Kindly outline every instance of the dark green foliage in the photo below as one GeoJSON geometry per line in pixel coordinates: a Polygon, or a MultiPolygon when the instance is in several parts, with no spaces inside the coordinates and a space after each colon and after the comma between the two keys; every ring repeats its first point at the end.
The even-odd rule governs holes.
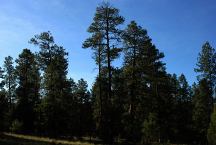
{"type": "Polygon", "coordinates": [[[53,58],[53,56],[56,50],[57,47],[58,49],[58,46],[54,43],[54,39],[51,33],[51,32],[47,31],[49,32],[44,32],[38,35],[36,35],[32,38],[30,38],[32,39],[28,42],[37,46],[39,46],[40,50],[40,51],[38,55],[39,55],[39,59],[40,65],[42,69],[42,70],[46,70],[47,67],[51,62],[53,58]]]}
{"type": "Polygon", "coordinates": [[[5,86],[2,88],[3,94],[6,98],[8,103],[8,108],[4,108],[6,112],[3,113],[7,115],[6,116],[5,123],[9,125],[6,125],[6,128],[8,128],[12,122],[12,121],[14,117],[14,111],[16,99],[15,91],[16,87],[16,78],[14,65],[13,58],[11,56],[5,57],[3,68],[4,72],[2,76],[3,77],[3,81],[1,83],[1,87],[5,86]]]}
{"type": "Polygon", "coordinates": [[[111,110],[112,112],[112,120],[113,120],[112,124],[113,128],[112,127],[114,136],[119,137],[123,136],[123,129],[124,124],[122,122],[124,110],[124,97],[126,96],[126,92],[124,87],[126,87],[125,84],[125,80],[123,70],[122,68],[116,68],[112,71],[113,81],[112,85],[113,91],[113,99],[111,100],[113,105],[112,106],[111,110]]]}
{"type": "Polygon", "coordinates": [[[191,142],[192,134],[193,134],[192,129],[192,92],[190,87],[184,75],[182,73],[178,78],[174,77],[173,79],[174,79],[176,83],[175,84],[175,101],[176,99],[175,106],[175,139],[178,143],[182,143],[191,142]]]}
{"type": "Polygon", "coordinates": [[[8,106],[8,104],[9,106],[8,101],[6,97],[6,93],[4,87],[4,81],[2,80],[3,78],[3,74],[4,72],[0,66],[0,132],[3,131],[5,131],[6,127],[7,129],[8,124],[5,122],[7,122],[7,118],[8,106]]]}
{"type": "Polygon", "coordinates": [[[207,131],[210,120],[210,118],[213,108],[213,96],[215,96],[215,90],[216,62],[216,56],[215,49],[208,43],[210,42],[206,42],[202,47],[202,49],[198,57],[197,68],[194,70],[199,73],[198,77],[199,81],[199,85],[194,85],[193,100],[193,117],[192,115],[193,122],[193,126],[195,133],[195,140],[199,143],[203,144],[207,142],[207,131]]]}
{"type": "Polygon", "coordinates": [[[4,71],[0,66],[0,89],[1,91],[5,89],[4,88],[5,82],[3,81],[4,75],[4,71]]]}
{"type": "Polygon", "coordinates": [[[6,131],[8,126],[8,108],[9,106],[8,101],[6,97],[6,92],[4,91],[0,91],[0,132],[2,131],[6,131]]]}
{"type": "Polygon", "coordinates": [[[93,126],[92,113],[92,104],[91,95],[89,91],[87,89],[88,86],[86,81],[84,79],[80,79],[77,84],[77,88],[74,94],[74,98],[76,103],[77,103],[77,109],[73,111],[76,111],[76,117],[77,121],[76,128],[77,126],[76,134],[80,137],[86,135],[91,135],[93,126]]]}
{"type": "Polygon", "coordinates": [[[15,97],[16,80],[15,69],[13,65],[13,58],[11,56],[5,57],[4,65],[3,70],[4,68],[4,73],[6,73],[2,76],[4,76],[4,82],[7,89],[6,88],[7,97],[9,101],[10,105],[10,109],[12,109],[13,105],[14,102],[16,98],[15,97]]]}
{"type": "Polygon", "coordinates": [[[127,96],[125,102],[126,102],[125,107],[125,111],[124,116],[126,125],[125,126],[125,130],[128,134],[128,139],[133,141],[137,141],[141,139],[142,132],[141,127],[144,121],[149,115],[149,113],[153,113],[157,114],[160,108],[159,107],[160,97],[163,97],[163,92],[162,85],[167,83],[164,82],[166,76],[165,69],[163,64],[160,59],[163,58],[163,53],[160,53],[158,49],[152,44],[151,40],[147,34],[146,30],[136,24],[133,20],[124,31],[122,37],[124,41],[125,46],[124,53],[125,54],[124,61],[124,70],[127,88],[127,96]]]}
{"type": "Polygon", "coordinates": [[[158,117],[155,115],[157,114],[149,113],[149,115],[147,119],[146,118],[143,124],[142,131],[143,135],[142,142],[145,143],[150,143],[158,139],[159,137],[159,127],[157,121],[158,121],[158,117]]]}
{"type": "Polygon", "coordinates": [[[214,93],[213,94],[214,97],[216,93],[216,61],[216,54],[215,49],[208,43],[210,42],[206,42],[202,47],[202,49],[198,56],[197,68],[195,68],[195,72],[199,73],[198,78],[200,80],[204,78],[208,80],[211,84],[210,84],[214,93]]]}
{"type": "Polygon", "coordinates": [[[43,109],[43,116],[44,126],[46,129],[48,134],[52,136],[56,136],[58,132],[59,133],[64,133],[64,129],[67,127],[65,118],[67,114],[64,113],[65,110],[64,105],[64,99],[66,99],[70,93],[68,87],[71,87],[68,85],[68,81],[66,77],[67,73],[68,62],[66,57],[67,55],[64,48],[55,44],[54,41],[53,37],[50,32],[44,32],[39,35],[35,35],[35,37],[31,39],[31,41],[30,42],[40,47],[39,58],[40,65],[43,71],[44,71],[43,82],[44,89],[45,93],[45,97],[42,103],[43,109]]]}
{"type": "Polygon", "coordinates": [[[196,67],[195,71],[201,74],[197,77],[200,79],[205,78],[210,81],[211,81],[212,84],[215,85],[216,73],[216,58],[215,49],[208,43],[210,42],[206,42],[202,47],[202,49],[198,56],[197,68],[196,67]]]}
{"type": "Polygon", "coordinates": [[[113,119],[112,112],[112,105],[113,105],[111,100],[113,99],[112,84],[112,67],[111,63],[114,59],[118,57],[121,50],[121,49],[117,48],[118,44],[116,43],[120,41],[120,36],[121,32],[118,28],[118,26],[124,22],[124,18],[123,17],[119,15],[119,10],[113,7],[108,3],[102,3],[101,5],[96,8],[96,12],[93,21],[88,30],[88,32],[92,34],[92,36],[85,41],[83,45],[84,49],[85,48],[91,47],[96,50],[95,52],[96,56],[95,58],[96,62],[99,66],[99,83],[98,81],[99,89],[99,94],[95,94],[100,98],[95,100],[101,102],[98,102],[100,108],[98,121],[101,123],[96,123],[101,126],[97,128],[104,131],[100,131],[98,132],[103,132],[101,136],[103,136],[104,141],[111,143],[113,140],[114,134],[112,130],[112,117],[113,119]],[[104,75],[105,79],[108,83],[108,87],[103,87],[101,72],[104,65],[106,68],[106,70],[104,75]],[[105,90],[106,93],[101,92],[105,90]],[[102,87],[107,89],[103,90],[102,87]],[[104,110],[107,113],[103,113],[104,110]],[[101,95],[106,95],[104,96],[101,95]],[[104,102],[101,101],[103,100],[104,102]]]}
{"type": "Polygon", "coordinates": [[[216,145],[216,106],[214,106],[214,110],[211,116],[211,121],[209,125],[208,132],[207,136],[209,145],[216,145]]]}
{"type": "Polygon", "coordinates": [[[20,54],[18,59],[16,61],[17,65],[16,68],[16,72],[18,84],[18,86],[16,90],[17,99],[16,112],[16,117],[21,123],[22,121],[22,127],[23,131],[32,132],[34,129],[34,125],[36,122],[36,109],[40,101],[39,98],[40,97],[39,93],[40,85],[40,79],[39,68],[36,59],[35,55],[28,49],[24,49],[22,53],[20,54]]]}
{"type": "Polygon", "coordinates": [[[93,58],[98,68],[98,74],[90,92],[86,81],[82,78],[76,82],[71,78],[68,78],[68,54],[63,47],[56,44],[51,32],[43,32],[33,37],[29,42],[40,48],[39,52],[34,53],[27,49],[23,49],[23,51],[16,60],[16,68],[13,64],[13,58],[9,56],[5,58],[3,70],[0,67],[0,131],[11,131],[19,133],[34,134],[43,135],[51,137],[71,138],[74,137],[80,139],[87,136],[99,138],[101,143],[110,144],[169,144],[170,142],[174,144],[207,144],[207,138],[210,144],[215,145],[215,110],[212,114],[213,106],[213,99],[215,87],[216,69],[216,56],[214,48],[207,42],[203,45],[198,57],[197,68],[194,70],[199,73],[198,78],[198,83],[190,86],[182,73],[180,76],[168,74],[163,61],[164,55],[153,43],[151,39],[148,35],[147,30],[138,25],[135,21],[131,21],[123,31],[118,27],[124,22],[124,18],[119,15],[119,10],[113,7],[108,3],[103,3],[96,8],[96,12],[92,23],[87,30],[91,36],[84,41],[82,48],[91,48],[93,51],[93,58]],[[120,56],[120,52],[123,52],[123,65],[118,68],[111,64],[120,56]]]}
{"type": "Polygon", "coordinates": [[[212,101],[212,94],[211,83],[206,79],[202,79],[199,83],[198,87],[196,88],[195,93],[193,97],[193,106],[194,104],[193,111],[193,117],[192,115],[194,131],[196,132],[196,138],[195,140],[199,143],[203,144],[207,142],[207,131],[209,124],[213,106],[212,101]]]}

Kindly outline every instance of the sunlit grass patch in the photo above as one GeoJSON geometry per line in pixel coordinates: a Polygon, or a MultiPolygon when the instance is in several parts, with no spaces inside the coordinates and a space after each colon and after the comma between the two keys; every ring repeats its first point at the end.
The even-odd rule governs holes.
{"type": "MultiPolygon", "coordinates": [[[[92,143],[77,141],[71,141],[65,140],[53,139],[46,137],[40,137],[27,135],[17,134],[8,133],[4,133],[2,134],[10,138],[7,138],[3,141],[8,142],[8,145],[10,145],[10,139],[13,140],[9,137],[15,138],[13,139],[21,139],[29,141],[30,141],[32,142],[22,143],[18,141],[20,140],[17,140],[17,145],[37,145],[35,144],[42,145],[53,145],[51,144],[62,145],[60,144],[65,145],[93,145],[92,143]],[[6,140],[6,139],[9,140],[7,141],[6,140]]],[[[12,145],[12,140],[11,142],[12,145]]],[[[14,145],[16,145],[15,143],[14,145]]]]}

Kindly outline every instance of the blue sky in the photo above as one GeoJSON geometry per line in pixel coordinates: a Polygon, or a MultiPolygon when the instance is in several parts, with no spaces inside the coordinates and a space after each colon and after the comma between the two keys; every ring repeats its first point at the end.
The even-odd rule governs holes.
{"type": "MultiPolygon", "coordinates": [[[[29,44],[28,45],[28,40],[34,35],[44,31],[51,31],[57,44],[64,46],[69,53],[69,72],[68,76],[74,78],[75,80],[83,78],[91,85],[93,82],[97,73],[97,70],[93,59],[91,58],[92,54],[91,50],[82,49],[81,47],[83,42],[89,35],[86,31],[88,27],[91,23],[95,12],[95,9],[103,0],[0,0],[0,64],[1,66],[5,56],[12,55],[15,59],[23,48],[28,48],[35,52],[39,49],[29,44]]],[[[205,41],[209,41],[213,47],[216,47],[216,0],[110,0],[110,3],[114,6],[120,9],[120,14],[125,17],[126,21],[120,28],[124,28],[131,20],[135,20],[139,25],[148,30],[148,33],[159,50],[165,53],[165,57],[163,60],[166,64],[168,73],[185,74],[190,84],[197,80],[194,71],[198,53],[200,50],[202,45],[205,41]]],[[[120,60],[115,64],[121,64],[120,60]]]]}

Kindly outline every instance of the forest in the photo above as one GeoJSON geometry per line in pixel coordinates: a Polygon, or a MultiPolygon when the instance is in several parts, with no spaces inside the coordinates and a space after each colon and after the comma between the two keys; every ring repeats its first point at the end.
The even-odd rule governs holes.
{"type": "Polygon", "coordinates": [[[161,145],[167,144],[210,145],[216,145],[216,104],[214,107],[216,90],[216,51],[207,40],[200,48],[200,52],[197,57],[196,67],[192,68],[197,74],[197,81],[190,85],[187,81],[185,74],[178,75],[166,72],[166,64],[161,60],[166,56],[153,43],[146,30],[135,21],[131,21],[123,30],[119,27],[124,23],[125,19],[120,13],[119,9],[114,7],[108,3],[102,3],[96,9],[91,25],[86,29],[89,36],[83,43],[82,49],[91,49],[92,53],[92,58],[97,66],[97,75],[90,91],[87,81],[82,78],[76,82],[73,78],[68,78],[68,53],[63,46],[56,44],[54,37],[50,31],[38,33],[27,40],[33,46],[38,47],[40,51],[34,52],[27,48],[23,49],[17,59],[10,56],[5,57],[3,64],[0,68],[0,132],[5,133],[5,132],[18,134],[39,136],[64,139],[88,137],[93,140],[97,140],[101,144],[126,144],[161,145]],[[124,58],[121,67],[114,67],[113,62],[119,59],[121,55],[124,58]]]}

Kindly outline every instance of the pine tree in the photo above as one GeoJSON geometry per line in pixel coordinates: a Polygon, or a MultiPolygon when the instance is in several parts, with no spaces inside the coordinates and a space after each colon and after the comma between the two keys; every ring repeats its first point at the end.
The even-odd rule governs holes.
{"type": "Polygon", "coordinates": [[[4,77],[4,71],[0,66],[0,91],[4,90],[4,84],[5,86],[4,77]]]}
{"type": "Polygon", "coordinates": [[[214,110],[211,116],[211,121],[209,125],[208,132],[207,136],[209,145],[216,145],[216,139],[215,141],[216,137],[216,107],[215,105],[214,110]]]}
{"type": "Polygon", "coordinates": [[[67,71],[67,66],[68,68],[67,60],[65,57],[65,53],[63,48],[61,47],[57,50],[56,54],[51,61],[51,62],[48,66],[45,72],[44,80],[46,92],[46,100],[47,104],[46,109],[47,109],[45,113],[47,114],[48,119],[46,123],[48,128],[47,128],[50,134],[55,136],[58,133],[60,133],[64,131],[64,125],[66,125],[64,121],[64,107],[62,103],[62,102],[69,93],[66,88],[68,87],[67,84],[67,77],[66,79],[67,71]],[[62,126],[58,125],[61,124],[62,126]]]}
{"type": "Polygon", "coordinates": [[[8,103],[5,92],[4,91],[0,91],[0,132],[2,131],[6,131],[8,126],[7,121],[8,121],[7,119],[8,107],[8,103]]]}
{"type": "Polygon", "coordinates": [[[31,39],[30,43],[32,43],[40,47],[39,58],[40,65],[42,69],[44,72],[43,80],[44,82],[43,87],[44,85],[45,94],[43,104],[42,104],[44,112],[44,121],[45,127],[49,135],[54,136],[55,136],[64,132],[67,125],[65,118],[69,115],[64,113],[66,109],[64,103],[63,103],[65,99],[69,96],[71,96],[69,91],[70,91],[68,83],[67,75],[68,61],[66,57],[69,53],[66,53],[64,48],[55,44],[54,39],[51,33],[49,32],[44,32],[39,35],[35,35],[35,37],[31,39]]]}
{"type": "Polygon", "coordinates": [[[155,100],[155,108],[154,112],[156,112],[158,118],[159,134],[158,142],[168,142],[172,140],[175,132],[175,122],[174,124],[175,118],[175,99],[174,97],[176,93],[175,86],[176,81],[173,79],[172,75],[168,74],[165,74],[165,75],[162,73],[160,78],[155,77],[161,82],[158,82],[156,88],[152,90],[155,92],[156,99],[155,100]]]}
{"type": "Polygon", "coordinates": [[[7,98],[8,98],[10,104],[10,108],[12,107],[15,100],[15,94],[16,82],[15,69],[13,65],[13,58],[10,56],[6,57],[5,58],[4,64],[4,68],[3,68],[5,73],[4,76],[4,82],[6,86],[7,92],[6,90],[7,94],[7,98]]]}
{"type": "Polygon", "coordinates": [[[159,137],[158,138],[159,127],[157,121],[158,117],[155,115],[157,114],[149,113],[149,115],[147,119],[146,118],[143,124],[143,130],[142,128],[143,137],[142,142],[145,143],[150,143],[158,139],[159,137]]]}
{"type": "Polygon", "coordinates": [[[108,119],[107,112],[108,110],[106,97],[107,95],[108,85],[106,75],[107,69],[104,67],[102,67],[101,72],[101,77],[100,79],[97,77],[95,82],[92,87],[92,97],[94,98],[93,101],[93,117],[95,122],[96,130],[97,135],[101,138],[104,139],[104,136],[105,138],[107,134],[107,130],[111,129],[110,126],[107,125],[107,121],[106,120],[108,119]],[[103,107],[101,109],[101,102],[103,107]],[[101,94],[101,98],[100,96],[101,94]]]}
{"type": "Polygon", "coordinates": [[[138,137],[139,131],[136,129],[139,129],[140,124],[138,120],[134,120],[136,119],[134,118],[141,119],[136,116],[141,113],[140,112],[136,112],[134,111],[139,109],[135,108],[139,106],[139,97],[141,97],[141,91],[140,91],[145,84],[142,84],[141,81],[142,72],[139,70],[144,66],[139,63],[143,61],[139,56],[139,54],[143,48],[143,45],[145,45],[147,38],[148,40],[147,31],[138,26],[135,21],[132,21],[127,27],[124,31],[122,36],[124,44],[124,71],[126,82],[127,82],[128,94],[126,102],[129,104],[125,106],[128,113],[124,115],[126,115],[126,121],[129,121],[126,126],[127,126],[127,131],[129,136],[127,138],[130,140],[137,140],[134,138],[138,137]]]}
{"type": "Polygon", "coordinates": [[[8,120],[7,121],[8,105],[8,101],[6,97],[6,93],[4,87],[3,74],[4,72],[0,66],[0,132],[2,131],[6,131],[6,130],[8,126],[7,122],[8,120]]]}
{"type": "MultiPolygon", "coordinates": [[[[100,112],[99,117],[100,115],[100,120],[102,120],[103,114],[103,102],[104,104],[103,99],[104,101],[102,94],[102,85],[101,81],[102,77],[102,69],[103,65],[105,62],[105,53],[104,46],[106,46],[102,44],[102,40],[100,32],[94,32],[96,33],[91,36],[93,37],[88,38],[83,44],[83,48],[87,48],[91,47],[94,51],[94,54],[93,59],[95,59],[95,61],[98,66],[98,75],[99,91],[98,97],[99,99],[99,105],[100,103],[99,108],[100,112]]],[[[91,32],[92,30],[89,27],[88,32],[92,33],[91,32]]]]}
{"type": "Polygon", "coordinates": [[[142,131],[141,127],[144,121],[150,113],[158,113],[159,106],[160,102],[160,94],[159,89],[159,84],[165,84],[164,79],[166,76],[164,65],[160,60],[165,56],[152,44],[151,40],[147,34],[147,31],[140,26],[137,25],[133,20],[124,31],[122,37],[124,41],[124,70],[127,88],[128,93],[125,107],[125,117],[126,129],[128,133],[128,139],[130,140],[137,141],[141,139],[142,131]]]}
{"type": "MultiPolygon", "coordinates": [[[[111,126],[111,115],[112,113],[111,108],[112,90],[112,67],[111,63],[119,54],[120,49],[115,46],[117,46],[116,42],[120,42],[120,38],[119,36],[121,32],[118,28],[118,26],[124,22],[124,18],[123,17],[119,15],[119,10],[111,6],[107,3],[103,3],[101,6],[97,7],[95,16],[94,17],[94,21],[90,26],[88,30],[92,35],[93,36],[86,40],[90,42],[91,43],[85,46],[86,47],[94,46],[92,47],[100,48],[97,50],[101,51],[102,55],[97,55],[100,56],[101,62],[104,61],[107,65],[107,73],[108,86],[106,91],[107,93],[104,100],[106,104],[104,108],[105,108],[106,112],[104,122],[106,125],[104,126],[111,126]],[[102,60],[104,56],[106,60],[102,60]],[[99,39],[97,39],[98,35],[99,33],[99,39]],[[95,39],[96,41],[98,43],[95,43],[95,39]],[[110,109],[106,108],[110,107],[110,109]]],[[[113,134],[111,129],[109,129],[113,127],[109,127],[103,132],[107,133],[107,135],[103,135],[104,140],[109,143],[113,141],[113,134]]],[[[100,95],[102,95],[102,85],[101,87],[99,83],[100,89],[100,95]]],[[[99,101],[103,100],[101,98],[99,101]]],[[[102,80],[99,81],[102,82],[102,80]]],[[[101,75],[100,78],[101,80],[101,75]]]]}
{"type": "Polygon", "coordinates": [[[92,104],[91,95],[89,91],[87,90],[88,86],[87,82],[84,79],[80,78],[82,79],[78,80],[76,93],[75,94],[76,100],[78,104],[77,113],[78,122],[77,127],[78,125],[78,130],[77,134],[80,136],[85,136],[83,135],[91,134],[93,124],[92,121],[92,104]]]}
{"type": "Polygon", "coordinates": [[[193,97],[193,117],[192,115],[194,131],[196,132],[196,136],[195,140],[199,143],[201,144],[205,144],[207,140],[207,131],[210,120],[210,118],[212,111],[213,105],[211,99],[212,101],[212,93],[211,84],[207,79],[204,79],[200,80],[198,87],[195,91],[195,93],[193,97]]]}
{"type": "Polygon", "coordinates": [[[175,95],[176,103],[175,109],[176,127],[176,140],[181,143],[186,143],[190,142],[192,138],[191,133],[192,135],[192,128],[191,130],[192,124],[192,100],[191,89],[183,73],[178,77],[177,84],[177,94],[175,95]]]}
{"type": "Polygon", "coordinates": [[[198,78],[200,81],[202,78],[206,78],[209,82],[210,81],[212,88],[215,91],[216,79],[216,56],[215,49],[208,43],[210,42],[206,42],[202,47],[201,53],[200,51],[198,58],[197,67],[196,69],[195,67],[195,72],[199,73],[198,78]]]}
{"type": "Polygon", "coordinates": [[[106,55],[108,72],[108,80],[109,88],[108,92],[109,100],[111,97],[111,61],[117,57],[118,55],[119,49],[114,47],[112,48],[110,47],[120,40],[120,38],[119,36],[121,32],[117,27],[124,22],[124,18],[123,17],[119,15],[119,10],[109,5],[111,4],[107,3],[103,3],[101,6],[97,7],[95,16],[94,18],[94,22],[90,25],[89,30],[90,33],[98,33],[98,31],[100,32],[101,36],[101,40],[106,47],[106,52],[105,50],[106,55]]]}
{"type": "Polygon", "coordinates": [[[36,108],[40,102],[39,97],[40,81],[40,77],[39,70],[35,55],[28,49],[23,49],[23,51],[19,56],[19,57],[16,61],[17,65],[16,68],[16,72],[18,83],[18,87],[16,90],[17,99],[16,112],[16,118],[23,124],[22,129],[26,132],[30,132],[34,131],[34,125],[36,122],[36,108]]]}
{"type": "Polygon", "coordinates": [[[76,82],[71,78],[67,80],[65,84],[65,90],[67,93],[62,101],[64,113],[64,116],[60,116],[65,118],[63,118],[64,126],[64,132],[62,132],[66,135],[73,136],[78,136],[79,130],[79,119],[78,115],[80,115],[78,111],[79,109],[78,102],[76,98],[77,86],[76,82]]]}
{"type": "Polygon", "coordinates": [[[32,38],[31,38],[29,42],[30,44],[34,44],[35,46],[39,46],[40,50],[38,55],[39,55],[40,68],[44,71],[48,68],[47,67],[51,62],[53,58],[54,54],[55,51],[58,46],[54,43],[54,39],[50,31],[46,32],[42,32],[41,34],[37,35],[36,35],[32,38]]]}
{"type": "Polygon", "coordinates": [[[123,117],[124,109],[124,97],[125,97],[127,92],[124,90],[126,90],[124,73],[122,68],[114,68],[112,74],[113,79],[112,83],[113,95],[113,99],[111,100],[113,105],[112,106],[112,129],[114,136],[119,137],[116,139],[121,139],[121,137],[125,137],[124,134],[124,129],[123,125],[124,125],[122,121],[123,117]]]}

